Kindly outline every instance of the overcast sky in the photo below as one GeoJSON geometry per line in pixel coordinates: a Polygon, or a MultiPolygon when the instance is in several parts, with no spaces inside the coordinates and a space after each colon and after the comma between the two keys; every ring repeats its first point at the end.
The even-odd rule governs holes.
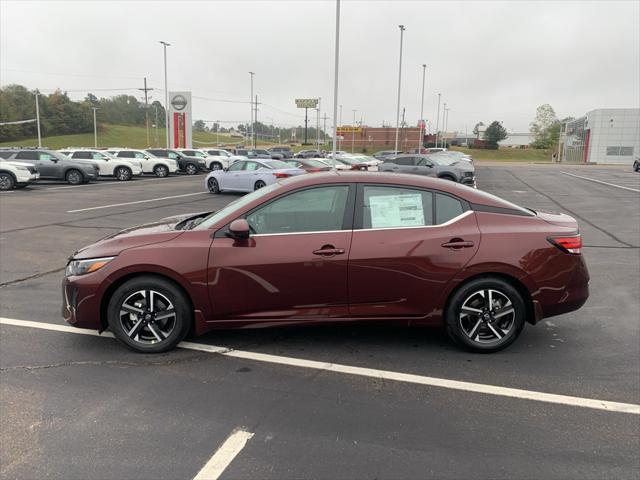
{"type": "MultiPolygon", "coordinates": [[[[439,1],[342,1],[341,18],[339,101],[343,106],[342,124],[351,124],[355,108],[357,118],[372,126],[395,124],[399,51],[399,24],[405,24],[401,103],[408,123],[414,126],[420,115],[421,64],[427,64],[425,118],[435,125],[438,92],[450,107],[448,130],[471,131],[477,121],[501,120],[510,132],[526,132],[539,104],[551,103],[559,117],[579,116],[594,108],[637,108],[640,103],[640,1],[439,1]]],[[[57,88],[68,91],[73,98],[83,98],[88,90],[100,97],[124,93],[139,95],[145,75],[151,87],[164,88],[161,39],[173,44],[168,50],[169,90],[188,90],[194,94],[194,119],[246,122],[249,117],[250,71],[255,71],[255,92],[260,100],[259,119],[285,126],[301,124],[304,115],[294,105],[294,98],[322,97],[322,111],[332,117],[335,14],[335,1],[53,1],[0,0],[0,85],[16,83],[47,92],[57,88]]],[[[163,100],[162,90],[153,91],[153,98],[163,100]]]]}

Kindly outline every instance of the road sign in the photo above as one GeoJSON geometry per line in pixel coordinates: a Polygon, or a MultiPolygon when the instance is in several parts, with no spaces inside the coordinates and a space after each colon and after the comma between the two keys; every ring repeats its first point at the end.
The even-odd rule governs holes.
{"type": "Polygon", "coordinates": [[[318,103],[318,99],[295,99],[295,101],[297,108],[316,108],[318,103]]]}

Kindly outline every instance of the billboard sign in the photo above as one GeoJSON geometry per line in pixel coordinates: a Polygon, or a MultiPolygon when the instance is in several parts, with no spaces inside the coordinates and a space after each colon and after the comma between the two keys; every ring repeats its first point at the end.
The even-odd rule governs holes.
{"type": "Polygon", "coordinates": [[[295,101],[297,108],[317,108],[318,103],[318,99],[312,99],[295,99],[295,101]]]}
{"type": "Polygon", "coordinates": [[[353,126],[347,125],[349,126],[341,126],[337,127],[337,134],[340,135],[346,133],[360,133],[362,132],[362,128],[357,126],[353,126]]]}

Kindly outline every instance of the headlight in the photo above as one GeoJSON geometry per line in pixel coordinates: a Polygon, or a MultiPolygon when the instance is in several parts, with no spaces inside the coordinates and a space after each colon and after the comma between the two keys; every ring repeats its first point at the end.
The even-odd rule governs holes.
{"type": "Polygon", "coordinates": [[[95,272],[111,261],[114,257],[104,257],[100,258],[75,260],[72,259],[68,264],[65,271],[65,276],[77,276],[95,272]]]}

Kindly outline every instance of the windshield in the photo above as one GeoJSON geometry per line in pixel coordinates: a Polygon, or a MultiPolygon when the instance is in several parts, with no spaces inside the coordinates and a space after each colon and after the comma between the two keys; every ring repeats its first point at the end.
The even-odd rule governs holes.
{"type": "Polygon", "coordinates": [[[236,211],[241,209],[245,206],[253,201],[262,197],[280,187],[279,183],[276,183],[269,185],[254,191],[230,203],[221,209],[213,213],[202,219],[193,229],[196,230],[202,230],[207,229],[222,219],[236,211]]]}
{"type": "Polygon", "coordinates": [[[311,159],[305,161],[306,164],[312,167],[325,168],[326,168],[327,165],[323,162],[319,160],[311,159]]]}
{"type": "Polygon", "coordinates": [[[271,168],[275,169],[286,168],[290,168],[291,166],[284,162],[279,160],[266,160],[268,161],[263,162],[271,168]]]}

